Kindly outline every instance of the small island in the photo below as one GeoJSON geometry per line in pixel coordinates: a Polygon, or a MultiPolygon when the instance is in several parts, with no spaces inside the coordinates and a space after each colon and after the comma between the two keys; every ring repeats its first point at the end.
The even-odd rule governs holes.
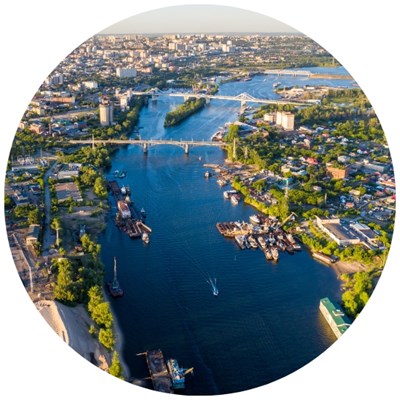
{"type": "Polygon", "coordinates": [[[169,127],[178,124],[188,117],[201,109],[205,106],[206,102],[205,98],[190,98],[182,104],[178,106],[175,110],[168,113],[166,115],[164,123],[164,127],[169,127]]]}

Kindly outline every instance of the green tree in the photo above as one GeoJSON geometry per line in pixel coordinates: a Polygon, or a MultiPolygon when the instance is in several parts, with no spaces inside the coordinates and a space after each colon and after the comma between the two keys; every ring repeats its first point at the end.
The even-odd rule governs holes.
{"type": "Polygon", "coordinates": [[[59,233],[61,229],[61,222],[60,218],[56,217],[52,220],[50,227],[51,226],[52,229],[56,231],[56,246],[59,247],[60,242],[59,237],[59,233]]]}
{"type": "Polygon", "coordinates": [[[104,329],[105,328],[101,328],[99,331],[99,342],[105,347],[110,350],[114,350],[113,349],[115,345],[115,337],[113,332],[112,329],[108,328],[104,329]]]}
{"type": "Polygon", "coordinates": [[[88,304],[88,310],[91,314],[95,308],[101,303],[104,301],[103,296],[101,289],[99,285],[97,285],[91,287],[88,292],[89,301],[88,304]]]}
{"type": "Polygon", "coordinates": [[[72,304],[76,302],[77,298],[76,293],[76,289],[74,283],[74,273],[72,264],[70,260],[66,258],[56,260],[54,265],[57,267],[57,279],[54,291],[55,298],[58,300],[67,304],[72,304]]]}
{"type": "Polygon", "coordinates": [[[113,317],[110,310],[109,303],[107,302],[102,302],[92,309],[91,315],[93,320],[100,326],[103,327],[107,328],[111,328],[113,323],[113,317]]]}
{"type": "Polygon", "coordinates": [[[112,361],[109,370],[108,369],[109,374],[110,374],[120,379],[124,379],[122,365],[121,365],[118,353],[115,350],[113,353],[112,361]]]}

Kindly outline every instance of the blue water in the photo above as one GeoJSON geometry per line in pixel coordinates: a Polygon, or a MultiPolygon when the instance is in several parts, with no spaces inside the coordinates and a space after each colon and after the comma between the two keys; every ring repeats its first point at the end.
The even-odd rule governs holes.
{"type": "MultiPolygon", "coordinates": [[[[147,157],[139,146],[127,146],[114,153],[112,169],[128,169],[127,177],[120,182],[131,186],[133,200],[139,208],[144,207],[148,215],[146,223],[153,229],[150,243],[146,245],[140,240],[132,240],[114,226],[111,212],[107,229],[101,237],[102,259],[106,267],[106,281],[112,278],[113,257],[117,256],[119,280],[125,292],[124,297],[111,302],[124,336],[123,356],[133,377],[140,379],[148,376],[145,359],[135,355],[148,349],[161,348],[166,357],[175,357],[184,367],[194,367],[194,375],[187,378],[186,394],[211,394],[236,392],[264,385],[289,374],[315,358],[334,342],[335,338],[318,311],[319,300],[326,295],[337,300],[340,296],[339,281],[332,270],[315,261],[305,249],[293,255],[282,254],[278,264],[268,263],[260,250],[239,250],[233,240],[222,238],[214,225],[219,221],[246,220],[255,210],[241,202],[237,207],[223,199],[222,192],[214,178],[205,180],[203,163],[222,163],[225,155],[221,149],[203,147],[193,148],[186,157],[182,148],[170,146],[150,147],[147,157]],[[206,281],[208,276],[218,278],[219,297],[213,297],[211,287],[206,281]]],[[[142,138],[207,139],[226,122],[235,120],[241,103],[229,101],[215,101],[177,126],[165,129],[163,123],[165,114],[184,100],[162,97],[156,102],[151,102],[141,111],[139,124],[142,138]]],[[[320,82],[304,78],[256,76],[252,81],[229,83],[221,86],[220,93],[234,95],[245,92],[257,97],[277,98],[271,85],[279,79],[282,84],[315,85],[320,82]]],[[[353,81],[340,81],[340,85],[351,85],[353,81]]],[[[321,83],[333,85],[339,81],[328,81],[321,83]]]]}

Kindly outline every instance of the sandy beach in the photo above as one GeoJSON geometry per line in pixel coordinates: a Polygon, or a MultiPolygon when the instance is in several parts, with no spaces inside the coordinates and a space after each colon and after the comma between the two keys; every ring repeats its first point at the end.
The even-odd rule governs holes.
{"type": "MultiPolygon", "coordinates": [[[[61,339],[87,360],[103,370],[108,370],[111,362],[111,356],[107,350],[89,333],[89,328],[93,323],[86,310],[82,304],[74,307],[68,307],[56,301],[44,300],[40,300],[35,303],[36,307],[42,316],[50,326],[58,335],[61,339]]],[[[130,376],[129,370],[121,358],[121,353],[123,341],[121,331],[114,315],[114,330],[116,338],[116,343],[115,350],[119,353],[122,366],[126,377],[130,376]]]]}

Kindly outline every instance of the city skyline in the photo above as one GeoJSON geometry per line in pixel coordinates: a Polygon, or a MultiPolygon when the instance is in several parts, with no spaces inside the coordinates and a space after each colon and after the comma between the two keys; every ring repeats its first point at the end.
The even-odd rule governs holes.
{"type": "Polygon", "coordinates": [[[99,32],[99,34],[151,34],[192,33],[280,33],[301,34],[297,30],[279,21],[261,14],[238,8],[222,6],[206,5],[187,5],[185,6],[173,6],[155,10],[135,15],[114,24],[99,32]]]}

